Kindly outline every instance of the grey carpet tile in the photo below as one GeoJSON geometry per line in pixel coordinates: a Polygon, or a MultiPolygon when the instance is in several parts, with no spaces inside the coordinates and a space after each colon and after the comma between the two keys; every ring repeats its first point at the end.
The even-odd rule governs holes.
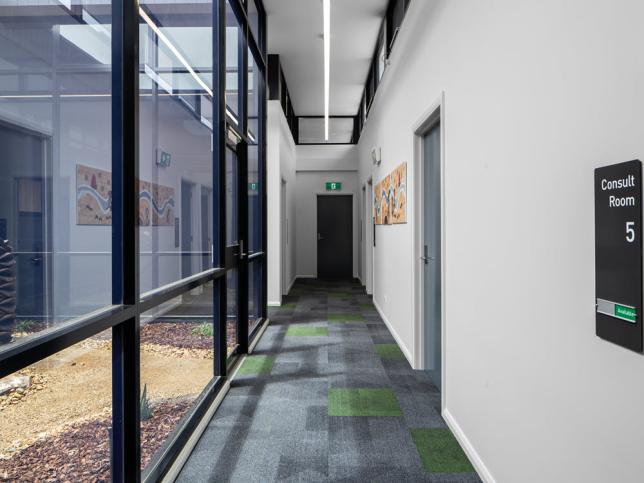
{"type": "Polygon", "coordinates": [[[285,308],[269,307],[271,322],[256,347],[254,354],[275,357],[270,374],[237,376],[231,383],[231,389],[213,417],[177,480],[188,483],[213,482],[416,482],[471,483],[480,481],[475,473],[429,473],[425,471],[410,432],[410,428],[446,428],[440,413],[441,395],[427,374],[412,370],[406,359],[382,359],[373,344],[394,344],[394,339],[362,288],[356,283],[302,280],[293,285],[293,294],[284,299],[285,308]],[[328,389],[364,389],[388,388],[393,391],[401,411],[401,416],[328,416],[328,389]],[[326,327],[329,333],[324,336],[287,336],[287,329],[293,327],[326,327]],[[362,315],[362,321],[329,320],[340,314],[362,315]]]}

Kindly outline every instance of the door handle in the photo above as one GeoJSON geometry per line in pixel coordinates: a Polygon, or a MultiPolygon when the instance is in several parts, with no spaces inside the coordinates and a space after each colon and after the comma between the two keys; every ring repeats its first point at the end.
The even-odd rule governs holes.
{"type": "Polygon", "coordinates": [[[425,264],[428,264],[430,260],[435,260],[435,257],[433,257],[429,256],[428,251],[428,246],[426,245],[424,245],[424,255],[419,257],[421,258],[419,259],[423,260],[425,264]]]}
{"type": "Polygon", "coordinates": [[[317,240],[319,241],[324,239],[319,232],[317,235],[317,240]]]}

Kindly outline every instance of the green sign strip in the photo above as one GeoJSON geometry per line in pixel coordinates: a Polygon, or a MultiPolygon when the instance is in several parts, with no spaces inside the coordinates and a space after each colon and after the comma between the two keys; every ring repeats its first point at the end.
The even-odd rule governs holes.
{"type": "Polygon", "coordinates": [[[597,312],[622,320],[631,323],[637,323],[637,311],[636,307],[621,304],[603,299],[597,298],[597,312]]]}
{"type": "Polygon", "coordinates": [[[614,309],[614,315],[619,318],[635,323],[637,320],[637,316],[635,308],[617,304],[615,304],[614,309]]]}
{"type": "Polygon", "coordinates": [[[342,188],[342,183],[340,182],[326,182],[326,190],[329,191],[340,191],[342,188]]]}

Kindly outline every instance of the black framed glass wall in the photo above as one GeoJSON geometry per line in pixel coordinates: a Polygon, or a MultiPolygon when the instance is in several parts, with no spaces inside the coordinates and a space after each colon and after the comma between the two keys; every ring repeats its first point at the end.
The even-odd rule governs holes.
{"type": "Polygon", "coordinates": [[[264,263],[265,55],[263,47],[265,16],[261,1],[107,1],[68,0],[0,6],[0,200],[0,379],[0,456],[0,478],[68,480],[109,479],[116,481],[158,480],[168,468],[220,389],[236,356],[247,351],[253,333],[242,320],[264,321],[265,309],[264,263]],[[236,61],[228,63],[230,16],[235,20],[236,61]],[[235,137],[233,170],[226,155],[231,136],[235,137]],[[227,239],[227,224],[235,222],[236,237],[227,239]],[[233,331],[228,320],[233,312],[237,322],[233,331]],[[227,343],[234,331],[234,349],[227,343]]]}

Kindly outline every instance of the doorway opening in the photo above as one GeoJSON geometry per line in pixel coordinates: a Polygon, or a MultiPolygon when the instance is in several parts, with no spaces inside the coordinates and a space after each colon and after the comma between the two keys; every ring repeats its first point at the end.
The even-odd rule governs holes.
{"type": "Polygon", "coordinates": [[[353,278],[353,195],[317,195],[317,278],[324,279],[349,280],[353,278]]]}
{"type": "Polygon", "coordinates": [[[15,316],[17,320],[23,319],[40,323],[46,323],[51,312],[51,237],[52,231],[50,157],[48,151],[48,139],[38,133],[2,122],[0,126],[0,143],[3,147],[3,174],[0,178],[1,197],[2,201],[0,209],[0,238],[3,242],[0,251],[5,260],[13,259],[15,263],[15,316]]]}

